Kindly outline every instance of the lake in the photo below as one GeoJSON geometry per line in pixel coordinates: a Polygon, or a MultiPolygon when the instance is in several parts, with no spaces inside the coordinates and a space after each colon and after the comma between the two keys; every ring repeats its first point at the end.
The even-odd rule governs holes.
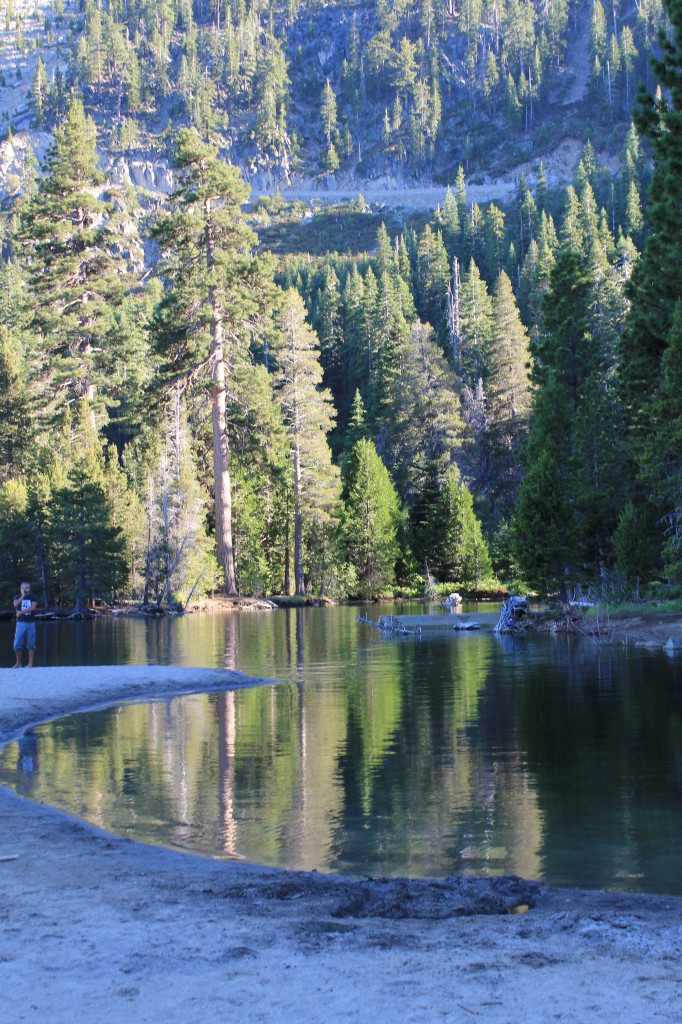
{"type": "MultiPolygon", "coordinates": [[[[60,807],[121,835],[201,853],[284,867],[357,874],[429,876],[514,873],[562,886],[682,893],[682,659],[651,649],[598,645],[584,638],[548,635],[500,637],[486,633],[389,638],[357,619],[354,607],[190,615],[162,621],[109,617],[91,623],[39,623],[37,664],[161,664],[221,666],[280,680],[274,686],[126,704],[48,722],[0,750],[0,782],[34,799],[60,807]]],[[[11,623],[2,623],[0,636],[11,664],[11,623]]],[[[389,609],[372,606],[367,613],[374,619],[389,609]]]]}

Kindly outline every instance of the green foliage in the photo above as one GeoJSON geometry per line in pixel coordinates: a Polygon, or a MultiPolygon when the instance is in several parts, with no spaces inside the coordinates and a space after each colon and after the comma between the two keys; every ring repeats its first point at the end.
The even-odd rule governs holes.
{"type": "Polygon", "coordinates": [[[274,398],[272,376],[264,366],[241,362],[235,369],[235,397],[229,417],[235,466],[234,479],[234,506],[236,575],[240,593],[261,594],[286,592],[289,588],[285,581],[289,566],[287,539],[290,529],[290,513],[291,495],[289,444],[281,409],[274,398]]]}
{"type": "Polygon", "coordinates": [[[434,478],[422,494],[421,499],[412,510],[411,521],[412,552],[418,564],[427,564],[437,581],[455,580],[464,587],[477,589],[483,580],[488,580],[494,575],[487,545],[483,537],[481,525],[474,512],[471,492],[462,481],[458,470],[451,468],[441,484],[434,478]]]}
{"type": "Polygon", "coordinates": [[[490,348],[492,342],[494,327],[492,302],[486,282],[482,278],[478,267],[472,257],[462,281],[460,300],[460,353],[458,361],[458,370],[463,381],[473,390],[480,378],[485,382],[488,375],[490,348]]]}
{"type": "Polygon", "coordinates": [[[651,505],[641,508],[636,508],[633,502],[629,501],[624,507],[620,515],[613,538],[616,569],[620,571],[633,592],[639,597],[640,585],[647,582],[660,550],[660,543],[656,544],[655,511],[651,505]]]}
{"type": "MultiPolygon", "coordinates": [[[[282,5],[188,4],[183,0],[154,5],[86,3],[67,34],[60,17],[40,41],[60,54],[54,82],[49,85],[38,70],[33,93],[36,116],[48,122],[63,115],[69,90],[75,87],[111,124],[124,116],[140,123],[143,143],[153,142],[160,130],[176,131],[179,119],[229,146],[243,166],[287,179],[296,168],[309,175],[329,173],[335,153],[343,173],[361,170],[369,176],[399,172],[419,178],[435,172],[444,183],[451,181],[452,168],[466,161],[469,174],[490,173],[490,159],[509,165],[523,145],[540,149],[575,129],[566,123],[565,74],[571,28],[586,16],[580,0],[557,0],[551,4],[468,2],[454,13],[431,3],[390,5],[372,1],[349,14],[344,4],[291,0],[282,5]]],[[[665,21],[659,1],[606,14],[598,4],[591,12],[592,90],[576,104],[581,132],[591,120],[621,127],[628,124],[632,83],[641,76],[658,27],[665,21]]],[[[8,30],[22,46],[22,26],[14,21],[8,30]]]]}
{"type": "Polygon", "coordinates": [[[137,541],[137,549],[144,552],[143,579],[141,596],[143,603],[160,605],[177,601],[192,591],[199,596],[213,585],[216,575],[206,531],[206,515],[207,497],[199,483],[191,449],[186,412],[181,403],[180,395],[177,389],[172,395],[166,411],[162,444],[155,463],[150,466],[142,496],[144,508],[138,510],[130,531],[137,541]]]}
{"type": "Polygon", "coordinates": [[[38,567],[35,551],[35,538],[33,532],[30,512],[28,491],[25,483],[21,479],[11,478],[4,480],[0,486],[0,544],[2,545],[3,557],[0,561],[0,589],[6,603],[19,591],[19,584],[26,579],[35,579],[38,567]]]}
{"type": "Polygon", "coordinates": [[[131,592],[164,601],[222,573],[228,590],[260,592],[295,590],[365,594],[417,576],[426,557],[440,578],[471,584],[490,572],[479,512],[500,571],[546,588],[613,575],[678,578],[681,562],[679,309],[679,1],[591,10],[592,89],[567,120],[562,72],[578,0],[548,4],[467,2],[450,22],[431,4],[367,4],[343,22],[336,7],[293,3],[265,8],[144,1],[140,6],[86,4],[51,83],[39,58],[30,92],[37,125],[58,125],[42,179],[30,151],[11,183],[15,206],[7,212],[0,298],[0,451],[2,484],[26,487],[25,504],[8,491],[7,522],[28,524],[26,559],[56,597],[77,597],[94,585],[112,593],[124,577],[90,566],[81,585],[55,547],[78,480],[103,511],[102,546],[115,545],[108,527],[119,529],[131,592]],[[236,167],[288,182],[298,171],[408,176],[452,182],[436,215],[372,212],[365,202],[286,204],[282,196],[260,198],[247,216],[248,189],[236,167]],[[339,549],[339,465],[347,504],[368,448],[375,452],[374,477],[388,482],[406,510],[389,530],[390,564],[375,572],[339,549]],[[560,196],[537,162],[505,208],[468,202],[465,166],[471,184],[554,146],[559,106],[561,130],[584,134],[586,114],[600,147],[622,147],[623,179],[614,177],[587,140],[571,186],[560,196]],[[112,152],[172,144],[177,189],[157,213],[106,182],[97,165],[97,132],[92,112],[112,152]],[[637,121],[643,141],[628,127],[631,83],[640,75],[667,10],[676,32],[662,43],[655,68],[662,93],[640,99],[637,121]],[[171,393],[182,410],[183,458],[173,455],[164,404],[171,393]],[[275,291],[269,249],[283,257],[276,270],[287,298],[275,291]],[[647,207],[648,151],[654,157],[654,188],[647,207]],[[634,468],[620,445],[625,420],[634,468]],[[632,270],[627,328],[623,285],[632,270]],[[207,552],[215,534],[220,570],[207,552]]]}
{"type": "Polygon", "coordinates": [[[358,588],[356,596],[374,597],[386,592],[394,583],[396,562],[399,554],[398,539],[399,501],[387,471],[371,440],[358,440],[351,454],[343,528],[343,536],[346,558],[356,571],[358,588]]]}
{"type": "Polygon", "coordinates": [[[503,270],[497,280],[493,298],[494,336],[490,346],[488,381],[486,391],[487,426],[486,437],[486,452],[492,466],[492,481],[488,488],[492,505],[498,516],[508,514],[516,499],[520,477],[520,450],[527,431],[531,397],[529,373],[530,363],[529,339],[525,328],[521,321],[510,280],[503,270]]]}
{"type": "Polygon", "coordinates": [[[322,594],[334,558],[333,539],[340,490],[337,470],[332,464],[327,438],[335,419],[331,393],[322,388],[322,371],[318,360],[319,349],[317,336],[306,321],[304,304],[299,294],[291,289],[283,297],[278,317],[279,334],[274,354],[277,362],[275,376],[276,398],[282,410],[286,432],[290,443],[292,474],[291,480],[293,523],[293,552],[295,593],[301,597],[306,591],[306,577],[310,585],[317,583],[322,594]]]}
{"type": "Polygon", "coordinates": [[[682,156],[682,87],[679,80],[682,62],[682,5],[678,0],[667,0],[666,7],[674,29],[672,37],[661,37],[662,54],[652,63],[664,91],[654,97],[641,87],[634,121],[640,134],[650,142],[654,160],[654,171],[647,214],[650,231],[642,256],[634,268],[628,290],[632,301],[627,330],[623,340],[621,384],[630,428],[636,443],[647,431],[650,420],[650,401],[659,379],[661,359],[666,349],[675,307],[682,290],[682,244],[678,228],[679,211],[682,206],[682,184],[678,170],[682,156]]]}
{"type": "MultiPolygon", "coordinates": [[[[271,222],[265,226],[256,225],[260,242],[265,248],[283,256],[290,254],[305,254],[305,258],[324,256],[332,252],[363,258],[375,246],[378,226],[384,222],[392,233],[397,233],[398,221],[395,215],[388,211],[376,213],[364,208],[358,209],[357,202],[335,203],[314,201],[310,206],[299,202],[288,203],[276,201],[274,210],[271,197],[266,206],[271,214],[271,222]]],[[[264,197],[259,197],[257,208],[265,206],[264,197]]]]}
{"type": "MultiPolygon", "coordinates": [[[[621,346],[620,386],[630,438],[630,447],[638,466],[640,480],[646,480],[666,533],[664,558],[670,578],[680,577],[680,529],[682,501],[680,462],[680,353],[682,334],[682,279],[679,216],[682,200],[679,171],[682,154],[682,42],[682,2],[667,0],[666,7],[673,30],[671,36],[660,36],[661,55],[652,62],[662,88],[654,97],[641,87],[634,118],[638,131],[651,145],[654,167],[647,213],[650,231],[640,260],[635,264],[628,288],[631,304],[621,346]]],[[[635,177],[635,149],[631,145],[630,176],[635,177]]]]}
{"type": "Polygon", "coordinates": [[[560,255],[551,273],[551,287],[544,304],[544,329],[534,346],[532,378],[536,386],[531,409],[530,431],[526,448],[527,465],[514,518],[517,556],[524,574],[532,585],[565,588],[597,570],[601,560],[608,557],[607,545],[619,511],[618,458],[614,459],[613,428],[607,425],[612,403],[605,387],[608,377],[608,357],[591,327],[589,311],[591,280],[580,257],[568,250],[560,255]]]}
{"type": "Polygon", "coordinates": [[[36,435],[35,413],[30,400],[28,381],[28,360],[25,348],[18,333],[6,327],[0,327],[0,392],[4,396],[0,414],[0,477],[14,477],[25,471],[32,459],[32,450],[36,435]]]}
{"type": "Polygon", "coordinates": [[[113,209],[95,194],[102,177],[97,168],[94,122],[86,116],[81,100],[74,99],[54,134],[54,146],[48,158],[46,176],[37,192],[20,206],[20,257],[31,289],[32,309],[27,318],[36,364],[35,385],[43,405],[55,416],[70,402],[88,401],[95,414],[103,414],[114,399],[109,390],[113,365],[118,356],[118,335],[114,328],[113,312],[131,283],[128,268],[106,224],[113,209]]]}
{"type": "Polygon", "coordinates": [[[112,600],[123,590],[129,574],[122,531],[113,521],[113,509],[102,483],[89,477],[86,469],[74,468],[70,473],[66,484],[53,492],[49,508],[49,539],[52,552],[52,569],[60,584],[60,598],[72,601],[76,612],[81,612],[90,596],[112,600]]]}
{"type": "Polygon", "coordinates": [[[273,293],[267,258],[252,254],[256,239],[240,208],[249,193],[236,168],[220,160],[216,147],[202,142],[195,129],[183,129],[177,135],[174,162],[179,178],[179,187],[174,196],[171,211],[156,224],[155,235],[167,253],[162,270],[167,286],[154,326],[158,350],[165,356],[165,380],[189,385],[210,395],[212,405],[214,510],[218,561],[224,573],[227,593],[237,593],[232,532],[232,500],[229,439],[226,415],[227,350],[235,359],[246,354],[257,323],[273,293]]]}

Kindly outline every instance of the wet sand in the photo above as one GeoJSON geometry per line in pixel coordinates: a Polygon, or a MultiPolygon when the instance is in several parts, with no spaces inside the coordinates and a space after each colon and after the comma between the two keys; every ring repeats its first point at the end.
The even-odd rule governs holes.
{"type": "MultiPolygon", "coordinates": [[[[484,1021],[532,1024],[560,1021],[678,1022],[682,992],[682,898],[555,890],[518,879],[448,880],[353,879],[276,870],[173,852],[110,836],[78,820],[0,789],[0,1020],[66,1024],[78,1020],[116,1024],[127,1022],[304,1022],[312,1024],[484,1021]]],[[[9,740],[35,721],[119,699],[257,684],[240,674],[218,670],[134,666],[19,670],[0,670],[0,740],[9,740]]]]}

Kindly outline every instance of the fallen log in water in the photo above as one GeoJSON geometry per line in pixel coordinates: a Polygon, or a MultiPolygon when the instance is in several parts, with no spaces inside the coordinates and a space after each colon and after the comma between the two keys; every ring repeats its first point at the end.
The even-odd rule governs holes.
{"type": "Polygon", "coordinates": [[[382,616],[376,621],[360,615],[356,616],[356,621],[368,624],[386,633],[415,636],[451,634],[455,632],[468,632],[483,629],[492,630],[495,619],[495,613],[481,613],[474,619],[464,614],[435,613],[437,614],[388,615],[382,616]]]}

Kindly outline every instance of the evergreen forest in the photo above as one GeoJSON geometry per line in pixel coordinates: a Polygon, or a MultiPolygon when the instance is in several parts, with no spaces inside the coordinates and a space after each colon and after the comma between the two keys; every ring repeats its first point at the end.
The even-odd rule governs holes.
{"type": "Polygon", "coordinates": [[[376,0],[351,5],[310,0],[83,0],[5,1],[0,68],[2,239],[0,268],[0,586],[7,601],[28,578],[46,607],[122,602],[179,607],[206,594],[344,598],[514,590],[615,600],[682,593],[682,0],[640,0],[633,6],[589,0],[376,0]],[[403,189],[442,186],[442,201],[427,212],[366,200],[377,181],[389,179],[403,189]],[[514,170],[514,185],[499,198],[477,202],[470,192],[514,170]],[[568,135],[580,149],[568,179],[557,173],[553,155],[568,135]],[[162,190],[143,187],[124,169],[143,162],[168,183],[162,190]],[[285,193],[298,180],[320,189],[315,204],[285,193]],[[323,199],[341,181],[350,182],[357,198],[343,202],[323,199]],[[8,107],[21,82],[27,106],[8,107]]]}

